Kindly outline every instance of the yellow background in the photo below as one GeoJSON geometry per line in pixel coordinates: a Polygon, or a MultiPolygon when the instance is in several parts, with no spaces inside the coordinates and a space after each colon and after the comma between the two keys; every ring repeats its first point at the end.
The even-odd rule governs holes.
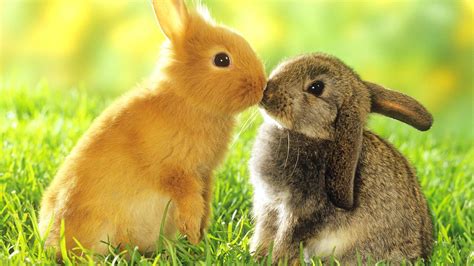
{"type": "MultiPolygon", "coordinates": [[[[265,62],[268,73],[280,60],[302,53],[319,51],[336,55],[355,69],[364,78],[409,94],[417,98],[434,111],[441,111],[460,104],[469,110],[472,121],[473,61],[473,21],[474,1],[291,1],[247,0],[233,1],[203,1],[217,21],[232,27],[243,34],[254,47],[265,62]]],[[[160,44],[164,38],[156,23],[149,0],[0,0],[1,29],[0,34],[0,81],[31,86],[45,80],[51,87],[63,89],[77,87],[89,90],[105,90],[124,91],[130,89],[150,74],[156,61],[160,44]]]]}

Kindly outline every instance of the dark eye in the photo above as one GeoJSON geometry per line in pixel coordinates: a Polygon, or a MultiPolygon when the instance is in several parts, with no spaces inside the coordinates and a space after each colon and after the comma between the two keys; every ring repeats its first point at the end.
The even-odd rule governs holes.
{"type": "Polygon", "coordinates": [[[230,64],[230,57],[225,53],[221,52],[221,53],[216,54],[214,58],[214,65],[218,67],[228,67],[230,64]]]}
{"type": "Polygon", "coordinates": [[[319,80],[318,80],[309,85],[307,89],[308,92],[316,96],[320,96],[323,92],[325,85],[323,81],[319,80]]]}

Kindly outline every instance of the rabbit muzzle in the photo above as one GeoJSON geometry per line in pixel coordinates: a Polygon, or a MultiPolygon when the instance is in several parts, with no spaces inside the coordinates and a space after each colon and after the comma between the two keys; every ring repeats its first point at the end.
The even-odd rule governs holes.
{"type": "Polygon", "coordinates": [[[266,107],[270,106],[272,97],[274,96],[274,93],[269,90],[268,85],[264,87],[263,96],[259,104],[259,106],[265,109],[266,109],[266,107]]]}
{"type": "Polygon", "coordinates": [[[263,93],[263,97],[258,106],[265,111],[265,114],[269,116],[282,127],[291,128],[293,123],[292,114],[291,104],[289,103],[290,99],[287,98],[287,94],[283,91],[279,90],[278,86],[269,81],[263,93]]]}

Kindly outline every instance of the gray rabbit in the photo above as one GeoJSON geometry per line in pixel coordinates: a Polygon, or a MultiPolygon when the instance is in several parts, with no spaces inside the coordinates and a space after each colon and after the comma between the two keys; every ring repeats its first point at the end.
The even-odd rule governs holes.
{"type": "Polygon", "coordinates": [[[328,259],[332,255],[344,264],[382,260],[394,262],[411,261],[421,258],[428,259],[432,251],[433,239],[433,226],[427,203],[422,193],[414,171],[407,160],[390,144],[375,134],[364,129],[368,114],[374,112],[397,119],[423,131],[428,130],[432,124],[432,116],[420,103],[405,95],[362,80],[356,73],[337,58],[321,54],[310,54],[297,57],[279,65],[271,75],[260,106],[266,118],[259,131],[250,162],[251,180],[254,187],[253,211],[256,222],[255,232],[252,238],[251,251],[259,255],[266,255],[273,242],[272,258],[274,262],[286,257],[291,263],[298,260],[300,243],[303,244],[305,259],[316,256],[328,259]]]}

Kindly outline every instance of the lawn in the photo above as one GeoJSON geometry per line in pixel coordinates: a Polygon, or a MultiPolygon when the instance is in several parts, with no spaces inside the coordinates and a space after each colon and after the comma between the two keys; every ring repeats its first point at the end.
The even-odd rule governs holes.
{"type": "MultiPolygon", "coordinates": [[[[54,264],[55,259],[50,250],[45,250],[37,228],[37,213],[42,193],[51,180],[62,161],[91,122],[118,94],[117,92],[95,92],[83,89],[59,90],[42,83],[34,88],[3,83],[0,87],[0,131],[1,139],[0,164],[0,264],[54,264]]],[[[473,141],[472,108],[468,98],[466,104],[459,105],[449,113],[435,114],[435,125],[431,131],[422,133],[395,121],[379,117],[372,118],[368,127],[392,142],[416,167],[423,190],[429,202],[433,214],[436,231],[436,242],[431,263],[436,265],[443,264],[470,265],[474,264],[473,225],[474,152],[473,141]]],[[[225,162],[216,172],[217,179],[213,201],[213,218],[207,237],[199,246],[190,246],[183,236],[174,241],[162,240],[160,247],[152,256],[142,256],[136,250],[130,249],[131,257],[128,261],[111,247],[110,255],[93,258],[104,264],[190,264],[198,261],[204,264],[255,263],[248,251],[250,238],[253,228],[250,214],[252,189],[248,181],[247,164],[256,131],[262,119],[256,109],[252,109],[239,116],[240,122],[236,129],[236,134],[225,162]]],[[[71,262],[82,263],[92,262],[92,257],[81,258],[70,257],[71,262]]],[[[319,264],[316,258],[313,263],[319,264]]]]}

